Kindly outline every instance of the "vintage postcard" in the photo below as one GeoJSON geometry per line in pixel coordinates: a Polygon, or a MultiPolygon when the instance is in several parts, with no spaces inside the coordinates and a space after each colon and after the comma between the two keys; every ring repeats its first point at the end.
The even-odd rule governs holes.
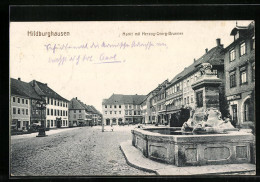
{"type": "Polygon", "coordinates": [[[9,114],[10,130],[10,177],[29,176],[104,176],[205,175],[256,175],[255,132],[255,23],[252,19],[243,21],[93,21],[49,22],[10,22],[10,110],[9,114]]]}

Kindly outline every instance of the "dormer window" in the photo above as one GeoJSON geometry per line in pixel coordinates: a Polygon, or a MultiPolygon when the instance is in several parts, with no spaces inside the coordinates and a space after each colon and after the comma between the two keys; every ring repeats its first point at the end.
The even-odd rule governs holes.
{"type": "Polygon", "coordinates": [[[239,37],[239,32],[238,30],[234,37],[234,38],[236,41],[239,37]]]}

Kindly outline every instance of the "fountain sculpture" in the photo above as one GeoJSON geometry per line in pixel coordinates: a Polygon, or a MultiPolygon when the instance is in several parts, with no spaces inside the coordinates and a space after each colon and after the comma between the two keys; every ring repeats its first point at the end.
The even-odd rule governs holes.
{"type": "Polygon", "coordinates": [[[131,131],[133,135],[132,145],[136,147],[143,152],[143,155],[151,159],[161,161],[178,166],[199,165],[221,164],[240,163],[248,163],[254,161],[253,151],[254,139],[254,135],[250,133],[246,133],[234,128],[228,119],[223,120],[220,112],[219,111],[219,87],[222,81],[210,71],[212,67],[209,63],[202,63],[200,67],[201,77],[192,86],[196,97],[201,97],[196,100],[196,109],[191,111],[190,117],[187,122],[184,123],[182,127],[146,128],[137,128],[131,131]]]}

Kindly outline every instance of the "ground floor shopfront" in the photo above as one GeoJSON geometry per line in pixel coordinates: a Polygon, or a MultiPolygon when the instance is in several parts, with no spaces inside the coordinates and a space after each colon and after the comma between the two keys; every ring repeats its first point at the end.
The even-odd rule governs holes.
{"type": "Polygon", "coordinates": [[[62,118],[64,117],[55,117],[55,118],[53,117],[49,118],[51,117],[46,117],[48,118],[44,121],[46,122],[45,125],[46,128],[55,128],[68,127],[69,125],[68,118],[66,117],[62,118]]]}
{"type": "Polygon", "coordinates": [[[229,104],[229,109],[232,123],[237,127],[248,128],[255,125],[255,99],[251,97],[254,97],[251,90],[246,92],[232,95],[231,95],[227,97],[227,100],[229,104]]]}
{"type": "Polygon", "coordinates": [[[109,125],[113,124],[114,125],[129,124],[135,124],[142,123],[142,116],[123,116],[125,117],[121,117],[115,118],[117,117],[109,118],[104,118],[104,125],[109,125]]]}
{"type": "MultiPolygon", "coordinates": [[[[168,125],[171,127],[181,127],[185,121],[186,122],[189,119],[190,115],[190,111],[191,110],[179,107],[176,109],[175,109],[167,111],[160,112],[156,113],[158,114],[154,113],[153,112],[151,116],[149,116],[151,122],[145,122],[146,123],[150,123],[162,125],[168,125]]],[[[144,117],[143,120],[144,121],[144,117]]]]}
{"type": "Polygon", "coordinates": [[[77,119],[79,120],[73,120],[69,121],[69,127],[84,126],[93,126],[94,124],[95,123],[91,120],[93,119],[85,119],[87,120],[81,119],[77,119]]]}
{"type": "Polygon", "coordinates": [[[28,130],[30,125],[30,120],[27,118],[20,118],[18,119],[12,119],[11,129],[14,130],[19,130],[17,131],[22,130],[28,130]]]}

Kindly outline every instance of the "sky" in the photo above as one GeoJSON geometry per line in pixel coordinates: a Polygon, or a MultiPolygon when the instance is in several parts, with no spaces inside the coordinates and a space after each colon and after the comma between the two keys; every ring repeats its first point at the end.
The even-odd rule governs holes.
{"type": "MultiPolygon", "coordinates": [[[[222,43],[226,47],[233,41],[233,37],[229,35],[231,31],[236,25],[236,21],[149,21],[115,22],[112,21],[108,22],[10,22],[10,77],[16,79],[19,77],[23,81],[28,82],[35,80],[45,83],[51,88],[63,97],[69,100],[76,97],[88,105],[92,105],[102,112],[102,100],[108,98],[113,94],[142,95],[146,95],[166,79],[171,80],[175,75],[179,73],[186,67],[193,63],[194,59],[198,59],[204,54],[206,48],[210,49],[216,46],[216,39],[220,38],[222,43]],[[45,33],[69,32],[69,36],[30,36],[35,32],[45,33]],[[32,31],[31,35],[28,31],[32,31]]],[[[246,26],[252,21],[237,21],[238,26],[246,26]]]]}

